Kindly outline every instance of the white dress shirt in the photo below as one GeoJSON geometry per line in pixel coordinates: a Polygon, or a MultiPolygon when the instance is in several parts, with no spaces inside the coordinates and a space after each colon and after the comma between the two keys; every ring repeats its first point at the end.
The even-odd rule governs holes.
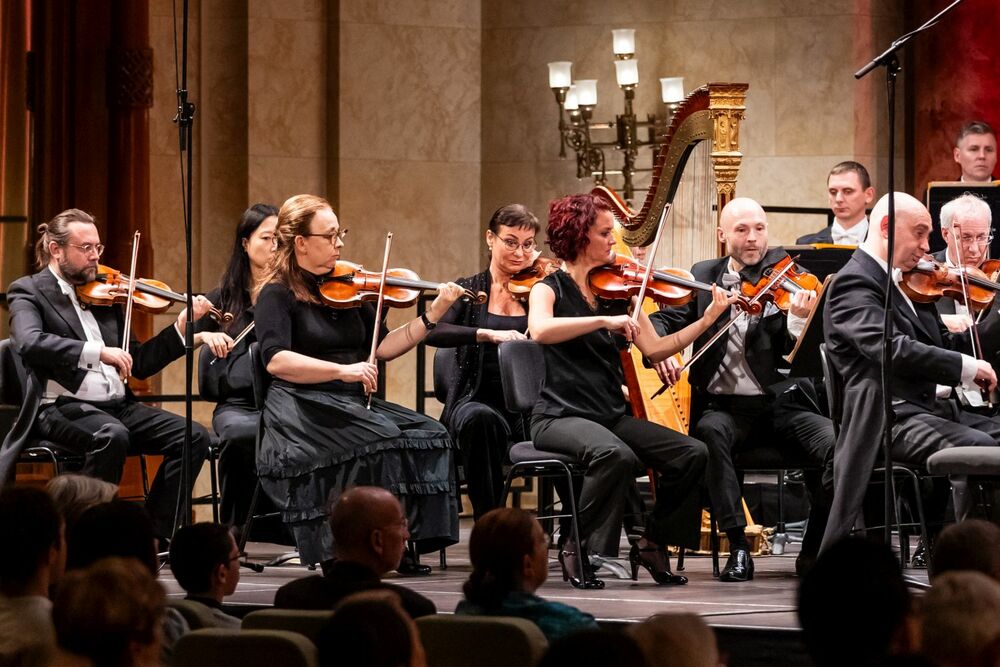
{"type": "Polygon", "coordinates": [[[865,218],[846,230],[836,218],[831,227],[832,240],[834,244],[843,245],[860,246],[866,238],[869,225],[867,218],[865,218]]]}

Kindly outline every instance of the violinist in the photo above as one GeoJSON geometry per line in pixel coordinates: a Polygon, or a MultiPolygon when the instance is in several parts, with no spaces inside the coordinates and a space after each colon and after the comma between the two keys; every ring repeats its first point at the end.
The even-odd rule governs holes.
{"type": "MultiPolygon", "coordinates": [[[[753,579],[754,567],[745,533],[746,521],[733,456],[736,451],[772,443],[799,460],[804,457],[821,465],[829,461],[834,439],[831,421],[822,415],[821,404],[812,381],[799,379],[787,380],[778,370],[800,332],[817,295],[805,289],[793,295],[787,316],[770,303],[761,314],[743,316],[691,366],[689,377],[692,389],[691,434],[708,444],[709,456],[705,481],[719,527],[729,539],[730,554],[719,581],[740,582],[753,579]]],[[[753,199],[736,197],[725,206],[719,218],[718,239],[727,245],[727,257],[699,262],[690,271],[699,280],[736,288],[742,281],[753,285],[766,275],[765,270],[788,256],[781,248],[768,248],[768,226],[765,212],[753,199]]],[[[811,507],[809,525],[796,566],[800,573],[812,563],[822,538],[829,501],[818,474],[807,477],[811,507]]],[[[666,308],[649,316],[654,327],[662,335],[673,333],[701,318],[711,303],[703,294],[685,306],[666,308]]],[[[721,320],[694,343],[698,351],[723,324],[721,320]]],[[[658,369],[671,382],[676,380],[676,369],[670,361],[658,369]]]]}
{"type": "Polygon", "coordinates": [[[564,267],[535,284],[529,296],[529,336],[544,346],[546,371],[545,381],[531,419],[531,436],[538,449],[577,457],[587,468],[577,504],[579,531],[585,554],[567,551],[570,536],[562,535],[560,557],[564,578],[577,587],[604,588],[591,570],[586,551],[609,557],[617,556],[623,520],[631,547],[629,558],[634,579],[640,566],[648,570],[658,584],[686,584],[687,578],[671,573],[666,545],[697,547],[700,534],[699,491],[707,458],[706,446],[698,440],[627,414],[627,403],[622,390],[624,378],[618,350],[630,341],[651,359],[661,360],[686,347],[736,300],[717,288],[711,288],[711,304],[701,319],[666,339],[657,337],[643,313],[634,321],[628,313],[630,301],[597,299],[588,279],[592,270],[614,262],[614,219],[607,201],[590,194],[564,197],[551,202],[546,240],[553,254],[564,262],[564,267]],[[634,506],[636,471],[651,467],[659,473],[655,506],[641,528],[625,510],[634,506]],[[570,576],[580,565],[581,558],[586,578],[582,582],[570,576]]]}
{"type": "MultiPolygon", "coordinates": [[[[380,399],[372,399],[369,410],[366,395],[377,391],[377,366],[367,361],[374,332],[379,331],[378,359],[394,359],[417,345],[464,291],[454,283],[442,284],[425,314],[388,333],[383,322],[375,323],[375,306],[367,301],[354,308],[332,308],[322,304],[320,288],[340,257],[347,233],[325,199],[311,195],[296,195],[285,201],[278,213],[277,234],[278,243],[272,263],[255,290],[254,323],[264,364],[274,379],[269,388],[263,413],[264,437],[256,462],[264,490],[280,509],[283,521],[291,528],[304,563],[320,563],[333,558],[335,548],[327,519],[329,501],[355,485],[381,486],[398,496],[404,508],[410,535],[422,554],[457,542],[458,528],[452,442],[444,426],[428,417],[380,399]]],[[[399,570],[405,573],[429,573],[429,569],[415,563],[411,553],[399,570]]]]}
{"type": "Polygon", "coordinates": [[[455,372],[441,419],[449,428],[462,453],[469,495],[476,518],[500,506],[504,481],[504,468],[510,443],[527,439],[521,416],[506,409],[500,380],[497,347],[503,341],[524,339],[527,328],[526,304],[514,298],[507,287],[511,277],[529,266],[536,256],[535,237],[540,228],[537,218],[524,205],[512,204],[500,208],[491,217],[485,236],[490,255],[490,268],[474,276],[456,280],[462,286],[488,295],[486,303],[477,304],[462,300],[455,303],[425,340],[427,344],[439,347],[456,347],[455,372]]]}
{"type": "MultiPolygon", "coordinates": [[[[186,310],[178,314],[177,321],[146,342],[131,341],[129,353],[123,349],[124,318],[122,306],[89,306],[77,296],[77,288],[94,281],[103,246],[93,217],[84,211],[69,208],[40,226],[35,258],[40,272],[16,280],[8,289],[12,346],[27,368],[37,376],[45,388],[37,415],[26,415],[34,421],[34,434],[81,453],[85,458],[82,473],[119,484],[127,454],[156,454],[165,456],[146,501],[158,539],[171,536],[180,487],[185,418],[138,402],[121,378],[131,376],[143,379],[161,371],[168,363],[184,355],[183,331],[186,324],[186,310]]],[[[188,476],[192,484],[205,459],[209,442],[208,432],[200,425],[193,423],[188,476]]],[[[197,333],[195,343],[208,342],[224,354],[223,334],[197,333]]],[[[213,304],[203,296],[194,297],[194,318],[206,314],[213,304]]]]}
{"type": "MultiPolygon", "coordinates": [[[[950,268],[961,266],[979,268],[989,257],[989,251],[993,233],[991,225],[992,213],[988,204],[977,196],[967,193],[946,203],[940,210],[941,233],[947,247],[931,255],[938,262],[950,268]]],[[[935,305],[949,331],[960,333],[967,330],[972,321],[969,308],[953,299],[939,299],[935,305]]]]}
{"type": "MultiPolygon", "coordinates": [[[[888,232],[888,195],[873,207],[872,228],[864,245],[858,248],[828,288],[824,327],[829,362],[844,381],[843,415],[835,453],[834,499],[822,548],[826,548],[850,531],[861,511],[868,482],[879,452],[884,425],[881,386],[881,367],[888,232]]],[[[894,411],[892,457],[903,463],[922,465],[933,451],[956,446],[996,446],[1000,440],[1000,421],[965,410],[955,398],[954,387],[994,389],[997,381],[992,364],[969,355],[969,335],[949,332],[932,304],[914,302],[900,290],[893,295],[892,384],[894,411]]],[[[895,218],[894,279],[899,286],[898,272],[911,270],[927,254],[932,226],[929,213],[919,201],[899,191],[895,195],[895,218]]],[[[947,495],[924,503],[929,525],[942,518],[947,495]]],[[[984,349],[996,349],[999,327],[984,324],[978,332],[984,349]]]]}
{"type": "MultiPolygon", "coordinates": [[[[252,329],[241,342],[232,347],[225,359],[216,359],[207,370],[207,376],[214,385],[220,400],[213,413],[212,427],[219,438],[219,467],[221,486],[220,519],[226,525],[243,526],[257,481],[254,449],[259,416],[254,403],[251,362],[248,353],[250,344],[257,339],[252,329]]],[[[199,321],[199,327],[206,330],[223,329],[231,343],[252,322],[251,289],[262,277],[273,254],[276,241],[277,207],[259,203],[248,208],[242,215],[236,230],[233,250],[219,287],[206,296],[224,312],[232,313],[234,317],[229,324],[220,324],[207,317],[199,321]]]]}

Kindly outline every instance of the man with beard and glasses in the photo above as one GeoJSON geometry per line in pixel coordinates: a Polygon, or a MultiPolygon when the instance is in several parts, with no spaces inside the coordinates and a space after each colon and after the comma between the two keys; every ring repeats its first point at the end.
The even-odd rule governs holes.
{"type": "MultiPolygon", "coordinates": [[[[162,454],[165,459],[153,483],[146,505],[153,519],[157,538],[171,535],[182,469],[181,453],[185,427],[184,418],[138,402],[124,381],[130,376],[143,379],[161,371],[167,364],[183,355],[186,310],[181,312],[175,323],[144,343],[132,339],[129,353],[123,349],[124,308],[120,306],[89,306],[80,302],[75,288],[94,280],[103,248],[94,218],[79,209],[67,209],[39,227],[40,238],[36,246],[37,273],[18,279],[8,287],[12,347],[29,372],[36,376],[42,389],[41,397],[26,396],[20,419],[30,420],[33,435],[48,439],[85,456],[83,473],[114,483],[119,483],[127,454],[162,454]]],[[[203,464],[210,439],[207,431],[198,423],[193,424],[189,466],[191,483],[203,464]]],[[[225,356],[230,343],[226,334],[206,332],[197,334],[194,342],[209,344],[217,356],[225,356]]],[[[194,318],[205,315],[212,304],[202,296],[194,298],[194,318]]],[[[6,442],[3,452],[16,452],[23,442],[6,442]]]]}

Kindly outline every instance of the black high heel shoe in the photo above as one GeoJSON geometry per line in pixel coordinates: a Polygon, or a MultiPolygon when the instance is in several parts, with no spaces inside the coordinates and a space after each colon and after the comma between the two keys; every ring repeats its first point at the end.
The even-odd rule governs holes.
{"type": "Polygon", "coordinates": [[[604,581],[598,578],[591,569],[587,560],[583,560],[583,569],[584,579],[581,581],[577,575],[580,571],[576,553],[571,551],[567,551],[560,549],[558,554],[558,558],[562,571],[563,581],[568,581],[574,588],[591,589],[604,589],[605,585],[604,581]]]}
{"type": "Polygon", "coordinates": [[[631,547],[629,554],[629,560],[631,567],[631,575],[633,582],[638,579],[639,565],[646,569],[658,585],[683,585],[689,581],[685,576],[673,574],[670,568],[669,556],[663,547],[654,547],[640,548],[638,541],[630,539],[631,547]],[[643,553],[658,554],[662,556],[662,560],[655,557],[651,558],[644,557],[643,553]],[[662,565],[664,569],[658,569],[662,565]]]}

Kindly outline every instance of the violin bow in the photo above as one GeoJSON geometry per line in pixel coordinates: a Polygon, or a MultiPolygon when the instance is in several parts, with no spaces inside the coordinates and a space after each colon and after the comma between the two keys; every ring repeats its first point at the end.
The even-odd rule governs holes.
{"type": "MultiPolygon", "coordinates": [[[[124,329],[122,348],[125,353],[129,353],[130,345],[132,317],[134,307],[133,296],[135,292],[137,260],[140,237],[140,233],[137,229],[134,234],[132,248],[130,269],[128,282],[124,329]]],[[[123,382],[127,382],[127,377],[122,377],[123,382]]]]}
{"type": "MultiPolygon", "coordinates": [[[[376,354],[381,323],[381,315],[384,304],[384,294],[393,232],[387,232],[382,271],[378,297],[376,305],[375,319],[370,354],[367,362],[374,365],[376,354]]],[[[373,394],[369,393],[366,407],[370,409],[373,394]]]]}
{"type": "MultiPolygon", "coordinates": [[[[255,328],[255,322],[251,321],[233,340],[232,346],[230,348],[230,352],[255,328]]],[[[215,357],[209,362],[209,366],[214,365],[219,359],[219,357],[215,357]]]]}
{"type": "MultiPolygon", "coordinates": [[[[980,342],[978,333],[977,318],[972,317],[972,310],[969,295],[967,278],[962,250],[962,245],[959,233],[962,226],[955,222],[952,226],[952,233],[955,243],[959,268],[959,277],[966,308],[969,312],[971,322],[970,329],[970,339],[973,355],[976,359],[982,359],[980,342]]],[[[980,385],[980,392],[984,401],[989,407],[993,406],[990,393],[987,387],[980,385]]]]}
{"type": "MultiPolygon", "coordinates": [[[[733,317],[708,340],[700,349],[693,354],[691,358],[684,362],[679,371],[681,373],[688,369],[695,362],[742,317],[748,314],[748,310],[741,310],[733,317]]],[[[755,304],[776,285],[795,264],[795,259],[791,260],[783,269],[775,274],[768,282],[747,304],[751,306],[755,304]]],[[[650,400],[654,399],[670,388],[668,384],[664,383],[655,393],[651,395],[650,400]]]]}
{"type": "Polygon", "coordinates": [[[647,256],[647,260],[644,274],[633,310],[631,317],[632,321],[637,323],[647,288],[652,272],[653,264],[663,232],[665,218],[672,204],[667,203],[664,207],[661,213],[656,234],[653,243],[647,256]]]}

